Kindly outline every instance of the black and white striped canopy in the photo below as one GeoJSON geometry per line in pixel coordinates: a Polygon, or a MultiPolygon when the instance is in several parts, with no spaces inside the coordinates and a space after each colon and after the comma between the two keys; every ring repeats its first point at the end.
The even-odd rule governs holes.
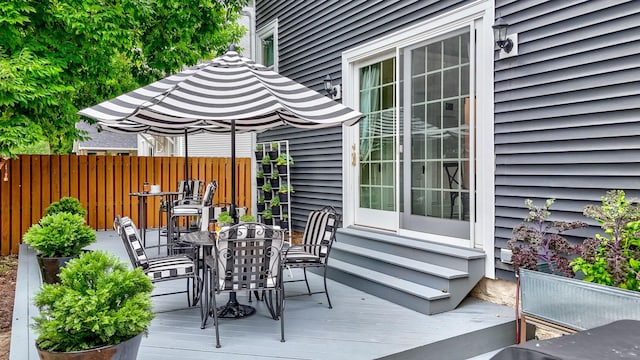
{"type": "Polygon", "coordinates": [[[250,59],[240,56],[232,48],[224,55],[115,98],[79,111],[81,115],[94,119],[102,129],[119,132],[142,132],[155,135],[172,136],[202,132],[229,132],[233,120],[237,132],[260,131],[282,125],[290,125],[303,128],[319,128],[339,124],[354,125],[363,115],[259,64],[250,59]]]}

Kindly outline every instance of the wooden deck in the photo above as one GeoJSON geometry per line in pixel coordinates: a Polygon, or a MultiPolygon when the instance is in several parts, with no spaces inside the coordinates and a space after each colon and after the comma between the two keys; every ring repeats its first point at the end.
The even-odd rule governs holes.
{"type": "MultiPolygon", "coordinates": [[[[174,310],[187,305],[184,294],[154,298],[154,310],[158,312],[149,330],[149,336],[142,340],[138,359],[220,359],[235,360],[258,359],[463,359],[487,353],[506,344],[494,345],[492,339],[513,337],[514,311],[509,308],[468,298],[456,310],[436,315],[424,315],[330,280],[328,285],[334,309],[327,309],[325,294],[287,298],[285,308],[285,343],[279,342],[279,322],[269,318],[264,303],[253,301],[258,313],[245,319],[233,320],[223,319],[220,325],[222,347],[216,350],[212,318],[204,331],[200,329],[199,308],[174,310]]],[[[34,252],[23,244],[20,253],[10,360],[38,359],[34,344],[35,336],[28,325],[37,310],[31,303],[31,296],[40,287],[40,278],[34,252]]],[[[119,238],[113,231],[99,231],[97,243],[91,248],[108,250],[127,260],[126,253],[119,238]]],[[[292,283],[286,287],[287,294],[303,291],[304,283],[292,283]]],[[[320,287],[322,278],[310,274],[311,286],[320,287]]],[[[185,286],[179,282],[161,283],[164,292],[168,286],[185,286]]],[[[247,304],[248,298],[239,293],[239,301],[247,304]]],[[[294,277],[302,274],[293,272],[294,277]]]]}

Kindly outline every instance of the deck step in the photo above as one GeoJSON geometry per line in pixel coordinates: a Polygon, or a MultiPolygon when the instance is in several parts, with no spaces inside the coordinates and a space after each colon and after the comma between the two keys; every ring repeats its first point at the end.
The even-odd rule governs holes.
{"type": "Polygon", "coordinates": [[[395,303],[425,314],[434,314],[455,309],[484,275],[485,254],[477,250],[418,240],[377,231],[368,231],[357,228],[350,227],[338,230],[335,242],[331,251],[327,277],[395,303]]]}

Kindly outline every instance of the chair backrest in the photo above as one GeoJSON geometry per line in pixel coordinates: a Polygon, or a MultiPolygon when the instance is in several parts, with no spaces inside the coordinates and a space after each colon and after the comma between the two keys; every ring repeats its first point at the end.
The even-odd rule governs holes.
{"type": "Polygon", "coordinates": [[[126,217],[116,217],[114,223],[114,227],[120,236],[123,242],[131,262],[134,267],[142,267],[143,269],[147,269],[149,265],[147,256],[143,245],[139,235],[138,230],[130,218],[126,217]]]}
{"type": "Polygon", "coordinates": [[[219,284],[224,284],[223,290],[263,289],[274,286],[280,273],[282,240],[282,232],[260,223],[244,223],[224,228],[218,233],[218,237],[214,247],[214,254],[216,261],[219,284]]]}
{"type": "Polygon", "coordinates": [[[326,206],[319,210],[310,211],[302,239],[302,245],[304,250],[316,256],[323,257],[327,257],[330,251],[332,244],[335,239],[335,234],[340,222],[340,217],[332,206],[326,206]],[[304,245],[315,245],[315,246],[304,247],[304,245]],[[324,245],[320,247],[316,245],[324,245]]]}
{"type": "Polygon", "coordinates": [[[182,204],[189,204],[200,203],[202,199],[203,182],[200,180],[181,180],[178,184],[178,193],[177,200],[182,204]]]}
{"type": "Polygon", "coordinates": [[[217,189],[217,181],[213,181],[207,184],[203,199],[203,207],[207,207],[211,206],[213,199],[214,196],[217,189]]]}

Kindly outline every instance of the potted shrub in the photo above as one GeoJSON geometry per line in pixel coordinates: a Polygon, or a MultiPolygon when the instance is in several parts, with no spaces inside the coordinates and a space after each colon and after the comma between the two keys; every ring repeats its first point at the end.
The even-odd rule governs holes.
{"type": "Polygon", "coordinates": [[[267,225],[273,225],[273,216],[271,210],[267,209],[265,209],[262,213],[261,218],[262,216],[262,222],[267,225]]]}
{"type": "Polygon", "coordinates": [[[278,188],[280,184],[279,178],[279,174],[277,170],[272,172],[270,180],[272,188],[278,188]]]}
{"type": "Polygon", "coordinates": [[[269,150],[270,159],[276,160],[274,159],[276,159],[278,155],[279,143],[277,142],[272,142],[270,146],[270,152],[269,150]]]}
{"type": "Polygon", "coordinates": [[[265,154],[261,161],[263,169],[264,174],[270,174],[272,170],[271,165],[271,158],[269,154],[265,154]]]}
{"type": "Polygon", "coordinates": [[[256,179],[257,185],[257,186],[261,186],[264,185],[265,181],[264,176],[264,171],[265,170],[261,169],[257,171],[256,179]]]}
{"type": "Polygon", "coordinates": [[[286,153],[281,153],[276,159],[276,164],[278,171],[282,174],[287,174],[288,165],[293,165],[294,163],[292,158],[286,153]]]}
{"type": "Polygon", "coordinates": [[[262,144],[257,144],[256,147],[255,153],[256,159],[257,161],[261,161],[264,155],[264,145],[262,144]]]}
{"type": "Polygon", "coordinates": [[[574,274],[569,264],[570,257],[576,254],[576,247],[569,242],[562,234],[567,231],[587,226],[586,222],[578,221],[569,222],[565,221],[549,221],[550,213],[549,209],[555,200],[547,199],[545,204],[542,208],[534,205],[532,200],[528,199],[524,202],[529,210],[529,216],[525,218],[523,222],[513,229],[513,236],[508,242],[508,246],[512,251],[512,261],[516,274],[521,266],[527,269],[547,272],[572,278],[574,274]]]}
{"type": "Polygon", "coordinates": [[[226,226],[233,225],[235,222],[232,216],[226,211],[222,211],[224,212],[221,212],[217,219],[217,222],[218,226],[222,227],[226,226]]]}
{"type": "Polygon", "coordinates": [[[271,209],[271,213],[274,215],[279,215],[280,213],[280,203],[281,205],[280,199],[278,195],[275,195],[270,201],[269,205],[271,209]]]}
{"type": "Polygon", "coordinates": [[[240,223],[250,222],[254,222],[255,221],[255,217],[251,215],[247,214],[245,214],[240,217],[240,223]]]}
{"type": "Polygon", "coordinates": [[[258,200],[257,204],[257,208],[258,212],[262,212],[265,208],[265,198],[263,197],[259,197],[258,200]]]}
{"type": "Polygon", "coordinates": [[[270,200],[272,197],[272,192],[271,194],[272,188],[271,184],[270,182],[266,182],[261,188],[263,192],[263,196],[265,199],[266,200],[270,200]]]}
{"type": "Polygon", "coordinates": [[[115,358],[125,360],[136,358],[141,338],[147,331],[153,317],[151,299],[152,284],[149,278],[138,268],[131,270],[115,256],[103,251],[84,252],[77,258],[70,261],[60,274],[60,284],[46,284],[34,295],[34,301],[40,312],[39,316],[34,317],[35,322],[33,327],[37,335],[36,345],[41,359],[110,359],[115,358]]]}
{"type": "Polygon", "coordinates": [[[288,230],[289,226],[289,221],[288,223],[289,215],[287,214],[283,214],[282,216],[282,220],[279,221],[281,229],[288,230]]]}
{"type": "Polygon", "coordinates": [[[629,290],[640,291],[640,206],[637,202],[633,202],[626,199],[625,191],[620,190],[610,190],[602,199],[601,206],[589,205],[584,208],[583,214],[596,220],[604,231],[604,235],[596,234],[595,237],[584,240],[580,255],[571,262],[573,270],[583,275],[583,280],[600,284],[618,287],[629,290]]]}
{"type": "Polygon", "coordinates": [[[38,262],[41,268],[43,281],[46,283],[54,283],[58,281],[58,275],[60,268],[66,264],[70,259],[79,255],[84,247],[96,241],[96,235],[93,229],[86,225],[84,217],[78,214],[74,214],[66,212],[61,212],[51,215],[46,215],[36,224],[32,225],[23,236],[23,241],[36,250],[38,262]]]}
{"type": "Polygon", "coordinates": [[[52,203],[45,209],[45,215],[51,215],[56,214],[61,212],[65,212],[80,215],[84,217],[87,213],[86,209],[83,208],[79,200],[75,198],[71,197],[64,197],[59,200],[52,203]]]}
{"type": "Polygon", "coordinates": [[[286,183],[283,183],[279,189],[279,191],[280,201],[285,203],[290,201],[289,200],[289,195],[290,193],[294,193],[293,186],[286,183]]]}

